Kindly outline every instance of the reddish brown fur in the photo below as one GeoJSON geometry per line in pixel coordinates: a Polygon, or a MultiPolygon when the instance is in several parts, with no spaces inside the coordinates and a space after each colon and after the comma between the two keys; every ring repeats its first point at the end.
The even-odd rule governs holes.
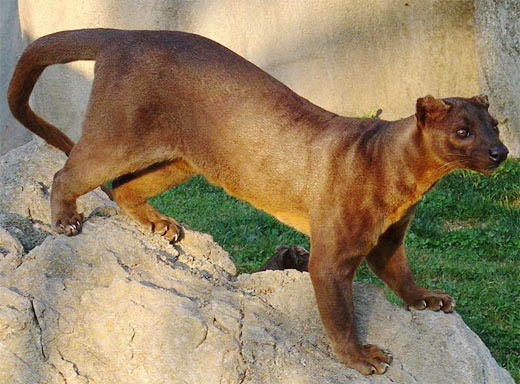
{"type": "Polygon", "coordinates": [[[396,122],[342,117],[315,106],[252,64],[221,45],[199,36],[180,32],[154,31],[124,31],[99,29],[63,32],[43,37],[29,46],[18,63],[9,88],[9,103],[14,114],[27,128],[70,155],[63,169],[56,174],[52,190],[51,207],[54,226],[59,233],[77,234],[83,218],[76,212],[76,198],[107,181],[119,177],[115,184],[115,199],[124,211],[144,225],[172,240],[178,240],[182,232],[175,220],[157,213],[145,200],[197,174],[201,174],[230,193],[273,215],[283,222],[311,236],[311,256],[309,268],[324,326],[339,360],[365,374],[383,373],[392,357],[375,346],[362,346],[358,340],[353,319],[352,281],[357,267],[365,257],[373,270],[410,306],[450,312],[453,307],[453,300],[445,293],[419,288],[414,283],[403,248],[403,239],[415,205],[440,177],[456,168],[469,168],[490,173],[508,153],[499,141],[494,121],[487,111],[487,100],[483,97],[438,100],[430,96],[417,100],[417,114],[396,122]],[[81,138],[76,145],[57,129],[34,114],[28,106],[29,94],[46,65],[81,60],[96,60],[95,77],[81,138]],[[462,138],[466,128],[471,135],[462,138]]]}

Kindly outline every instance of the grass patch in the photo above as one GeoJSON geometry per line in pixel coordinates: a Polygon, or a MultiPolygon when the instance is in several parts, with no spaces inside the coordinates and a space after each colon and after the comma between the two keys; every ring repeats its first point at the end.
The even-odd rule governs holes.
{"type": "MultiPolygon", "coordinates": [[[[516,381],[520,381],[520,161],[509,161],[490,177],[467,171],[456,172],[443,179],[420,203],[406,240],[409,258],[419,285],[446,290],[455,297],[457,304],[456,308],[466,322],[483,340],[499,363],[511,372],[516,381]]],[[[153,199],[151,203],[163,212],[187,224],[190,228],[212,234],[217,242],[233,256],[239,272],[250,272],[255,270],[273,253],[276,246],[281,244],[309,246],[309,238],[281,224],[271,217],[227,195],[219,188],[214,187],[197,177],[153,199]]],[[[357,272],[356,280],[383,285],[368,269],[365,264],[357,272]]],[[[388,298],[395,303],[400,301],[390,292],[388,298]]]]}

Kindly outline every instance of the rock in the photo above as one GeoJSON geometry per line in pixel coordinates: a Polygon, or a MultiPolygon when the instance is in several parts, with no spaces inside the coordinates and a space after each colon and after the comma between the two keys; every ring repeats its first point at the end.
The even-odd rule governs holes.
{"type": "MultiPolygon", "coordinates": [[[[263,272],[236,277],[232,260],[209,236],[188,230],[184,241],[174,246],[150,234],[109,206],[94,210],[79,236],[48,235],[42,242],[28,242],[27,253],[23,249],[24,235],[33,236],[35,228],[12,214],[0,223],[0,247],[17,256],[17,263],[4,263],[0,279],[0,383],[18,384],[137,383],[443,383],[514,383],[509,374],[498,366],[484,345],[457,314],[407,311],[388,302],[381,290],[371,285],[357,284],[355,290],[356,316],[362,340],[391,349],[396,359],[385,376],[365,377],[333,359],[321,324],[308,274],[292,270],[263,272]],[[15,236],[11,235],[14,227],[19,229],[15,236]]],[[[27,168],[27,177],[20,175],[18,188],[10,181],[11,200],[32,207],[39,215],[42,225],[46,224],[43,206],[48,198],[37,186],[39,181],[48,182],[48,171],[41,170],[45,177],[30,172],[38,157],[31,152],[36,148],[31,144],[16,151],[20,162],[14,172],[27,168]]],[[[56,170],[63,160],[58,156],[52,157],[50,148],[38,147],[45,165],[56,170]]],[[[11,161],[13,155],[9,154],[1,162],[11,161]]],[[[12,180],[2,173],[3,180],[12,180]]]]}
{"type": "Polygon", "coordinates": [[[18,240],[18,239],[13,236],[5,229],[0,226],[0,253],[4,256],[11,254],[17,255],[22,253],[23,249],[22,244],[18,240]]]}
{"type": "Polygon", "coordinates": [[[520,21],[520,2],[513,0],[492,1],[488,0],[475,0],[475,45],[478,58],[478,65],[480,84],[483,91],[489,94],[490,110],[501,122],[501,135],[513,156],[520,157],[520,21]]]}
{"type": "Polygon", "coordinates": [[[23,247],[16,237],[12,236],[9,232],[0,226],[0,275],[7,273],[18,266],[22,263],[22,259],[23,247]]]}
{"type": "Polygon", "coordinates": [[[36,220],[27,218],[15,213],[0,213],[0,226],[6,229],[8,233],[16,239],[16,241],[20,242],[25,252],[28,252],[38,245],[40,245],[51,232],[50,225],[36,220]]]}
{"type": "MultiPolygon", "coordinates": [[[[28,218],[43,225],[50,223],[50,209],[49,200],[53,177],[56,172],[63,167],[66,160],[66,155],[46,144],[39,137],[34,140],[9,152],[0,158],[0,212],[15,213],[28,218]]],[[[99,188],[83,196],[78,199],[78,210],[87,214],[100,205],[111,204],[105,195],[99,188]]]]}

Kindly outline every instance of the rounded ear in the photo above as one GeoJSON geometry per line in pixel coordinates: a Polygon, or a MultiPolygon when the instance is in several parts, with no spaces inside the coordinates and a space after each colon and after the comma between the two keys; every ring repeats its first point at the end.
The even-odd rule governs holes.
{"type": "Polygon", "coordinates": [[[485,94],[481,94],[476,96],[475,96],[471,99],[473,100],[485,108],[489,108],[489,103],[488,96],[485,94]]]}
{"type": "Polygon", "coordinates": [[[289,268],[294,267],[297,263],[297,257],[293,248],[291,247],[286,247],[282,254],[284,267],[289,268]]]}
{"type": "Polygon", "coordinates": [[[440,99],[436,99],[430,95],[425,96],[425,97],[417,99],[416,106],[416,113],[417,125],[419,128],[423,128],[427,117],[431,119],[435,119],[441,115],[446,113],[451,109],[451,105],[446,103],[440,99]]]}

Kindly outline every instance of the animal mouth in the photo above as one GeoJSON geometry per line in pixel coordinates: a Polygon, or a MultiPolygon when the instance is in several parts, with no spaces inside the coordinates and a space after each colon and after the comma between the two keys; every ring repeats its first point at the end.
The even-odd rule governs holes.
{"type": "Polygon", "coordinates": [[[498,163],[490,163],[492,164],[488,164],[485,168],[478,170],[481,172],[487,175],[489,175],[491,174],[499,167],[501,163],[497,164],[498,163]]]}

